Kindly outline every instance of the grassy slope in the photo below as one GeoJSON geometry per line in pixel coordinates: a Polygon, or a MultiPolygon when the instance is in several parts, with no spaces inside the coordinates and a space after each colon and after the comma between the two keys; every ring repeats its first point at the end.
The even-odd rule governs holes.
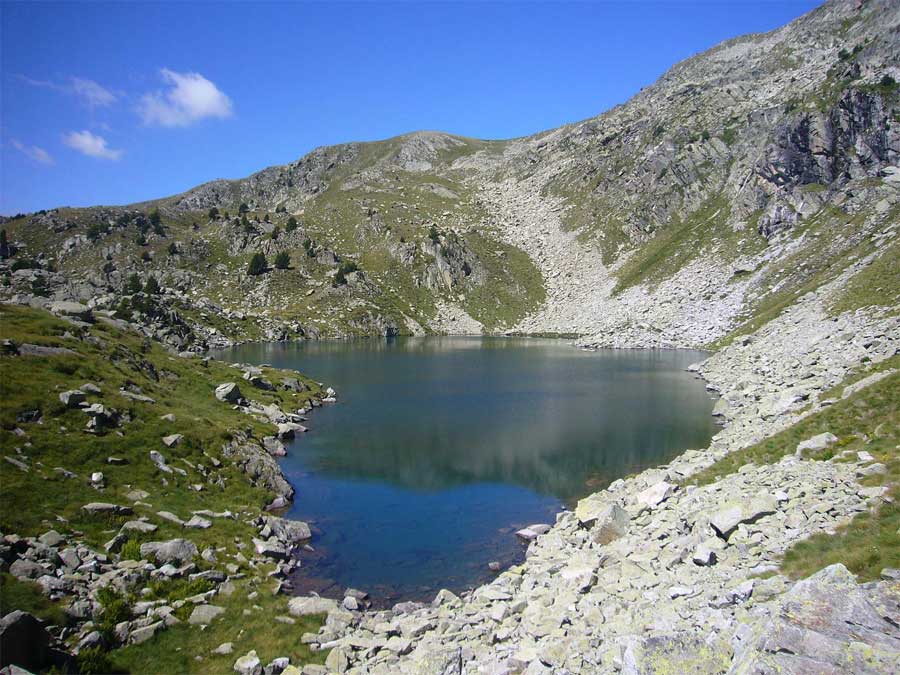
{"type": "MultiPolygon", "coordinates": [[[[735,472],[743,465],[751,463],[759,466],[778,462],[782,457],[795,451],[798,443],[814,435],[828,431],[837,436],[839,441],[831,448],[813,457],[818,460],[828,460],[844,451],[866,450],[887,467],[886,473],[863,478],[863,485],[886,485],[894,501],[871,512],[859,515],[835,535],[819,534],[796,544],[786,554],[783,563],[784,572],[795,578],[804,577],[834,562],[842,562],[853,572],[865,580],[877,579],[884,567],[900,567],[900,510],[896,504],[900,494],[900,456],[897,451],[900,440],[900,375],[896,373],[803,419],[794,425],[752,446],[732,453],[687,480],[689,484],[704,485],[735,472]]],[[[848,379],[825,396],[840,396],[843,387],[869,374],[900,366],[900,357],[895,356],[848,379]]]]}
{"type": "Polygon", "coordinates": [[[764,240],[751,228],[736,232],[726,224],[730,208],[726,198],[720,195],[708,200],[699,208],[684,219],[674,219],[653,238],[635,251],[617,272],[617,282],[614,292],[618,293],[630,287],[641,284],[657,284],[700,257],[715,252],[718,259],[734,259],[741,255],[757,252],[764,246],[764,240]]]}
{"type": "MultiPolygon", "coordinates": [[[[324,334],[355,333],[354,320],[367,311],[393,319],[405,330],[405,315],[424,325],[436,314],[435,296],[456,302],[461,293],[463,307],[489,328],[500,330],[518,321],[543,300],[542,280],[536,267],[524,253],[501,243],[486,224],[486,216],[462,181],[464,172],[448,168],[454,160],[479,152],[495,152],[503,144],[471,140],[441,151],[433,172],[404,171],[392,163],[403,142],[402,138],[360,145],[360,155],[353,161],[335,168],[326,189],[307,202],[297,219],[303,232],[319,247],[335,251],[340,257],[357,261],[375,292],[353,286],[335,291],[330,283],[335,267],[318,263],[298,245],[287,247],[292,260],[290,270],[272,270],[259,277],[241,280],[257,244],[230,256],[227,243],[240,234],[225,218],[209,220],[206,212],[163,213],[164,236],[149,231],[144,242],[139,241],[137,226],[109,227],[96,242],[55,260],[62,271],[101,269],[108,261],[121,270],[128,264],[160,277],[172,266],[190,270],[198,275],[192,288],[225,307],[239,307],[252,289],[263,283],[269,284],[270,304],[253,312],[318,327],[324,334]],[[433,292],[418,283],[433,257],[419,249],[433,224],[442,232],[459,231],[487,271],[488,282],[482,286],[466,284],[450,291],[433,292]],[[403,242],[417,245],[414,264],[405,266],[391,254],[403,242]],[[175,241],[179,254],[169,255],[168,248],[175,241]]],[[[5,224],[12,240],[26,242],[28,256],[42,251],[52,255],[69,237],[87,233],[91,225],[104,225],[114,210],[58,209],[57,217],[76,226],[61,233],[32,223],[29,216],[5,224]]],[[[263,243],[274,225],[284,233],[290,213],[276,213],[272,204],[270,211],[256,210],[247,214],[263,243]]],[[[243,339],[260,337],[260,328],[254,319],[241,320],[207,319],[226,336],[243,339]]],[[[137,206],[147,214],[156,202],[137,206]]],[[[234,218],[238,202],[226,209],[234,218]]]]}
{"type": "MultiPolygon", "coordinates": [[[[203,509],[258,514],[272,495],[252,485],[246,476],[221,456],[221,447],[236,429],[260,436],[274,432],[274,426],[257,421],[216,400],[212,392],[217,383],[239,380],[240,372],[222,363],[176,358],[153,343],[145,347],[140,336],[98,322],[85,332],[84,341],[66,334],[78,334],[78,327],[44,312],[16,306],[1,305],[0,316],[5,337],[15,342],[70,348],[78,354],[43,357],[0,356],[3,374],[0,419],[3,455],[15,457],[19,447],[31,469],[26,473],[3,461],[0,491],[0,532],[34,536],[52,528],[100,548],[125,521],[144,515],[160,529],[143,539],[189,538],[200,547],[216,546],[220,561],[229,561],[238,553],[237,540],[249,545],[255,530],[243,520],[217,518],[208,530],[186,530],[155,515],[163,509],[187,519],[192,511],[203,509]],[[88,417],[82,411],[64,409],[58,398],[59,391],[75,389],[87,381],[98,385],[104,393],[88,398],[131,415],[132,420],[101,436],[82,432],[88,417]],[[87,516],[80,507],[94,500],[130,505],[124,494],[135,488],[147,490],[149,506],[135,505],[135,516],[124,518],[87,516]],[[161,473],[149,459],[149,450],[160,450],[172,466],[187,470],[187,476],[161,473]],[[137,385],[157,403],[141,403],[126,398],[117,391],[125,384],[137,385]],[[21,411],[38,408],[44,413],[42,423],[18,423],[15,416],[21,411]],[[225,480],[225,489],[207,484],[199,470],[201,466],[225,480]],[[176,448],[165,448],[160,437],[173,433],[182,433],[186,439],[176,448]],[[92,471],[103,471],[107,485],[101,492],[88,485],[92,471]],[[75,478],[65,478],[53,468],[62,467],[78,474],[75,478]],[[126,459],[127,465],[106,464],[108,455],[126,459]],[[160,421],[161,414],[175,414],[175,422],[160,421]],[[220,458],[223,464],[216,470],[211,458],[220,458]],[[196,483],[205,485],[199,493],[189,487],[196,483]],[[14,428],[24,429],[25,436],[14,435],[14,428]],[[149,376],[152,367],[159,379],[149,376]]],[[[186,672],[205,663],[190,661],[172,645],[183,644],[201,655],[224,641],[235,641],[237,631],[227,632],[241,621],[253,625],[256,618],[244,619],[242,609],[251,608],[252,616],[286,613],[286,598],[272,597],[267,565],[255,567],[242,564],[249,578],[227,602],[228,612],[220,623],[201,633],[198,628],[178,627],[144,644],[127,648],[120,658],[125,666],[145,673],[148,662],[171,664],[159,672],[186,672]],[[246,598],[249,584],[260,586],[260,598],[253,603],[246,598]]],[[[258,642],[271,652],[270,659],[290,652],[307,660],[313,656],[298,644],[299,627],[279,625],[258,642]]],[[[37,609],[49,618],[59,619],[58,610],[43,604],[26,585],[3,579],[3,608],[37,609]]],[[[313,390],[307,393],[265,392],[244,387],[245,394],[263,403],[277,402],[286,409],[299,407],[318,390],[318,384],[300,376],[313,390]]],[[[274,382],[297,373],[265,369],[266,376],[274,382]]]]}
{"type": "MultiPolygon", "coordinates": [[[[792,237],[803,238],[803,244],[792,253],[780,259],[767,269],[756,296],[752,297],[735,328],[711,347],[715,349],[731,343],[736,337],[754,332],[794,303],[799,297],[816,290],[842,273],[849,265],[877,250],[872,237],[862,234],[860,226],[866,214],[849,215],[836,207],[827,207],[815,215],[802,221],[792,233],[792,237]]],[[[832,303],[830,308],[833,315],[871,305],[897,306],[900,278],[893,262],[897,254],[899,244],[895,241],[885,247],[871,265],[855,275],[847,286],[832,303]]],[[[885,222],[891,222],[900,212],[900,207],[887,217],[885,222]]]]}

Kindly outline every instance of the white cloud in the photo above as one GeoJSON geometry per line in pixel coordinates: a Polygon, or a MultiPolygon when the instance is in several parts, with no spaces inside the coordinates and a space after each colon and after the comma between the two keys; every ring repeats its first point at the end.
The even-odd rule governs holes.
{"type": "Polygon", "coordinates": [[[37,146],[29,146],[15,139],[10,139],[10,145],[21,152],[34,161],[46,165],[53,165],[55,162],[52,156],[45,150],[37,146]]]}
{"type": "Polygon", "coordinates": [[[118,160],[123,154],[123,150],[115,150],[108,147],[106,139],[100,136],[93,134],[90,131],[84,130],[79,132],[73,131],[63,136],[63,142],[71,148],[85,155],[101,159],[114,160],[118,160]]]}
{"type": "Polygon", "coordinates": [[[166,90],[145,94],[141,99],[138,110],[145,124],[171,127],[186,126],[207,117],[226,118],[232,116],[232,102],[216,85],[198,73],[179,73],[166,69],[161,69],[162,78],[172,86],[166,90]]]}
{"type": "Polygon", "coordinates": [[[108,106],[115,102],[117,98],[116,95],[96,82],[88,79],[84,79],[76,77],[71,77],[71,88],[74,93],[85,101],[90,108],[108,106]]]}

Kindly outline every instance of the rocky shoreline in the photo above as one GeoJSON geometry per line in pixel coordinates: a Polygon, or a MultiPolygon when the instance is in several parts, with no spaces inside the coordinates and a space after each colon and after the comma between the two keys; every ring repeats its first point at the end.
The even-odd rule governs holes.
{"type": "MultiPolygon", "coordinates": [[[[769,436],[834,402],[819,397],[864,364],[876,364],[900,352],[900,319],[861,311],[830,319],[823,309],[829,288],[807,296],[772,322],[691,368],[722,396],[715,412],[725,424],[707,449],[687,451],[668,464],[620,481],[582,500],[574,511],[561,513],[554,526],[531,542],[525,563],[502,573],[495,581],[459,597],[444,589],[431,604],[404,603],[384,612],[359,612],[325,599],[309,600],[328,617],[319,634],[303,635],[303,641],[330,651],[326,665],[330,673],[529,673],[770,672],[889,672],[900,660],[900,585],[897,570],[884,570],[884,581],[858,585],[844,566],[834,565],[797,584],[777,574],[779,557],[795,542],[819,532],[828,532],[887,499],[887,487],[861,487],[858,479],[884,469],[865,452],[822,462],[791,454],[773,465],[749,466],[703,487],[685,486],[689,478],[728,454],[769,436]],[[847,627],[857,621],[862,634],[847,627]]],[[[885,376],[878,373],[846,388],[848,396],[885,376]]],[[[304,600],[293,600],[294,608],[306,607],[304,600]]]]}
{"type": "MultiPolygon", "coordinates": [[[[132,383],[131,389],[111,390],[107,379],[57,393],[61,409],[53,411],[45,404],[28,416],[20,416],[10,434],[18,445],[4,455],[6,470],[47,480],[88,482],[95,500],[75,503],[76,518],[44,512],[43,534],[23,537],[4,528],[0,536],[0,570],[4,575],[4,604],[20,602],[7,594],[6,584],[18,583],[12,594],[32,588],[57,608],[55,620],[43,622],[27,611],[5,611],[0,631],[4,669],[11,663],[37,671],[52,667],[71,673],[86,667],[85,654],[95,659],[107,650],[140,645],[175,625],[206,628],[245,592],[251,601],[262,592],[275,596],[291,592],[289,577],[298,565],[295,552],[313,537],[308,524],[273,515],[290,505],[295,492],[275,459],[286,451],[282,442],[306,431],[302,423],[311,409],[336,398],[333,389],[321,390],[298,374],[242,364],[213,364],[195,354],[167,352],[162,360],[190,364],[189,372],[203,379],[201,390],[213,409],[230,408],[237,424],[222,445],[195,452],[189,462],[182,449],[196,446],[190,430],[155,437],[160,449],[107,457],[106,468],[78,477],[88,466],[57,467],[50,472],[45,456],[32,450],[38,426],[50,426],[61,411],[84,412],[89,422],[84,432],[127,439],[135,432],[134,421],[151,420],[156,434],[188,413],[158,415],[158,402],[132,383]],[[160,506],[159,499],[183,488],[187,495],[224,491],[236,474],[227,472],[232,466],[266,500],[256,509],[230,505],[225,511],[201,507],[204,499],[187,497],[176,508],[160,506]],[[100,524],[103,545],[92,545],[72,520],[100,524]],[[145,417],[144,410],[112,408],[111,394],[147,407],[158,416],[145,417]],[[214,387],[213,373],[231,375],[232,368],[241,375],[214,387]],[[135,475],[120,475],[116,467],[135,466],[135,475]],[[275,430],[270,436],[254,432],[254,428],[275,430]],[[238,533],[232,543],[224,532],[238,533]],[[203,536],[210,529],[217,537],[203,536]]],[[[71,348],[44,347],[4,340],[3,356],[16,362],[36,357],[78,355],[83,344],[101,344],[120,357],[131,357],[122,341],[113,346],[90,333],[96,319],[89,308],[72,302],[53,305],[71,348]]],[[[178,381],[175,372],[160,371],[146,358],[138,364],[145,371],[178,381]]],[[[107,323],[134,336],[133,327],[110,319],[107,323]]],[[[95,467],[104,460],[92,457],[95,467]]]]}
{"type": "MultiPolygon", "coordinates": [[[[304,665],[302,673],[506,673],[686,672],[765,672],[767,668],[832,670],[846,672],[887,672],[900,656],[900,584],[896,570],[884,570],[884,581],[859,585],[843,566],[832,566],[797,584],[778,574],[778,559],[794,542],[837,527],[889,498],[885,487],[860,485],[860,479],[884,470],[868,452],[841,453],[827,462],[804,457],[804,450],[825,447],[838,439],[827,433],[814,436],[775,464],[747,465],[708,485],[690,486],[690,478],[719,460],[891,375],[893,371],[876,372],[835,391],[848,376],[900,353],[900,317],[869,311],[829,317],[825,306],[834,284],[806,297],[751,335],[740,338],[691,368],[720,398],[713,411],[725,424],[705,450],[689,450],[665,465],[619,480],[559,515],[555,525],[534,531],[525,561],[461,597],[442,589],[432,603],[402,603],[387,610],[369,611],[366,593],[350,589],[342,600],[294,596],[276,620],[285,624],[325,615],[321,630],[297,636],[314,650],[329,650],[325,666],[304,665]],[[848,622],[864,627],[864,635],[848,632],[848,622]],[[844,645],[820,654],[819,644],[844,645]],[[867,666],[856,668],[861,653],[867,666]]],[[[186,520],[165,511],[157,515],[184,528],[209,528],[218,519],[242,519],[256,531],[249,550],[228,561],[213,546],[200,549],[187,538],[142,542],[138,561],[119,556],[132,531],[150,535],[158,526],[146,518],[132,517],[100,552],[52,529],[37,537],[4,536],[1,552],[12,576],[35,580],[51,598],[69,598],[70,625],[52,638],[77,642],[75,653],[109,645],[97,624],[100,588],[129,589],[163,579],[203,583],[208,590],[173,601],[155,599],[136,603],[112,631],[119,645],[136,645],[181,622],[206,626],[224,611],[216,598],[228,598],[245,575],[243,565],[273,565],[274,593],[291,593],[289,578],[296,565],[294,551],[312,538],[307,524],[264,514],[198,511],[186,520]]],[[[222,455],[277,498],[269,508],[286,507],[294,493],[275,459],[284,452],[283,439],[304,431],[306,409],[291,412],[253,402],[240,389],[265,391],[274,386],[259,367],[233,363],[240,376],[215,388],[218,402],[276,426],[276,434],[258,439],[236,434],[222,449],[222,455]]],[[[6,616],[3,634],[36,636],[46,652],[65,664],[68,657],[26,613],[6,616]]],[[[135,489],[132,506],[99,502],[84,505],[85,510],[127,517],[150,496],[135,489]]],[[[237,672],[260,673],[264,667],[252,652],[234,662],[237,672]]],[[[165,448],[150,457],[167,474],[182,469],[167,464],[165,448]]],[[[275,673],[289,664],[272,662],[265,671],[275,673]]],[[[163,438],[163,446],[178,446],[176,435],[163,438]]],[[[77,392],[63,392],[74,404],[77,392]]],[[[277,386],[294,387],[289,377],[277,386]]]]}

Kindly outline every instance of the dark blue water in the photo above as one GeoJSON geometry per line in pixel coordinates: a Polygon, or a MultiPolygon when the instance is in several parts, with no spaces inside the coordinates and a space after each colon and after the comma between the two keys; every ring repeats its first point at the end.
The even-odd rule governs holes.
{"type": "Polygon", "coordinates": [[[459,591],[490,578],[489,561],[507,566],[523,559],[524,547],[512,532],[534,522],[552,523],[561,508],[625,475],[664,462],[688,447],[705,447],[714,431],[711,401],[703,386],[683,370],[704,355],[689,351],[578,351],[564,341],[535,339],[430,337],[339,342],[245,345],[221,354],[224,359],[296,369],[336,388],[340,402],[313,411],[307,424],[312,430],[291,444],[281,466],[298,493],[288,516],[313,524],[315,553],[304,553],[295,586],[337,596],[347,587],[363,588],[382,602],[429,598],[441,587],[459,591]]]}

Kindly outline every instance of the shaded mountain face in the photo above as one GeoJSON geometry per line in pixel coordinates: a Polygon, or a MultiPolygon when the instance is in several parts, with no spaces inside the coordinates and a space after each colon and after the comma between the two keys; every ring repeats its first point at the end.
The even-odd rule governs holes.
{"type": "Polygon", "coordinates": [[[727,341],[776,315],[798,297],[839,279],[829,301],[833,312],[897,304],[897,227],[900,217],[900,4],[882,0],[862,4],[834,0],[775,32],[736,38],[679,64],[627,102],[595,118],[529,137],[507,141],[485,141],[423,131],[383,141],[322,147],[291,164],[268,168],[243,180],[210,182],[175,197],[126,207],[62,208],[7,220],[2,295],[35,304],[44,298],[81,300],[149,325],[175,348],[223,344],[231,340],[327,336],[499,332],[577,334],[590,344],[645,346],[701,346],[727,341]],[[159,294],[143,292],[151,275],[163,286],[159,294]],[[263,254],[265,262],[249,273],[253,254],[263,254]]]}

